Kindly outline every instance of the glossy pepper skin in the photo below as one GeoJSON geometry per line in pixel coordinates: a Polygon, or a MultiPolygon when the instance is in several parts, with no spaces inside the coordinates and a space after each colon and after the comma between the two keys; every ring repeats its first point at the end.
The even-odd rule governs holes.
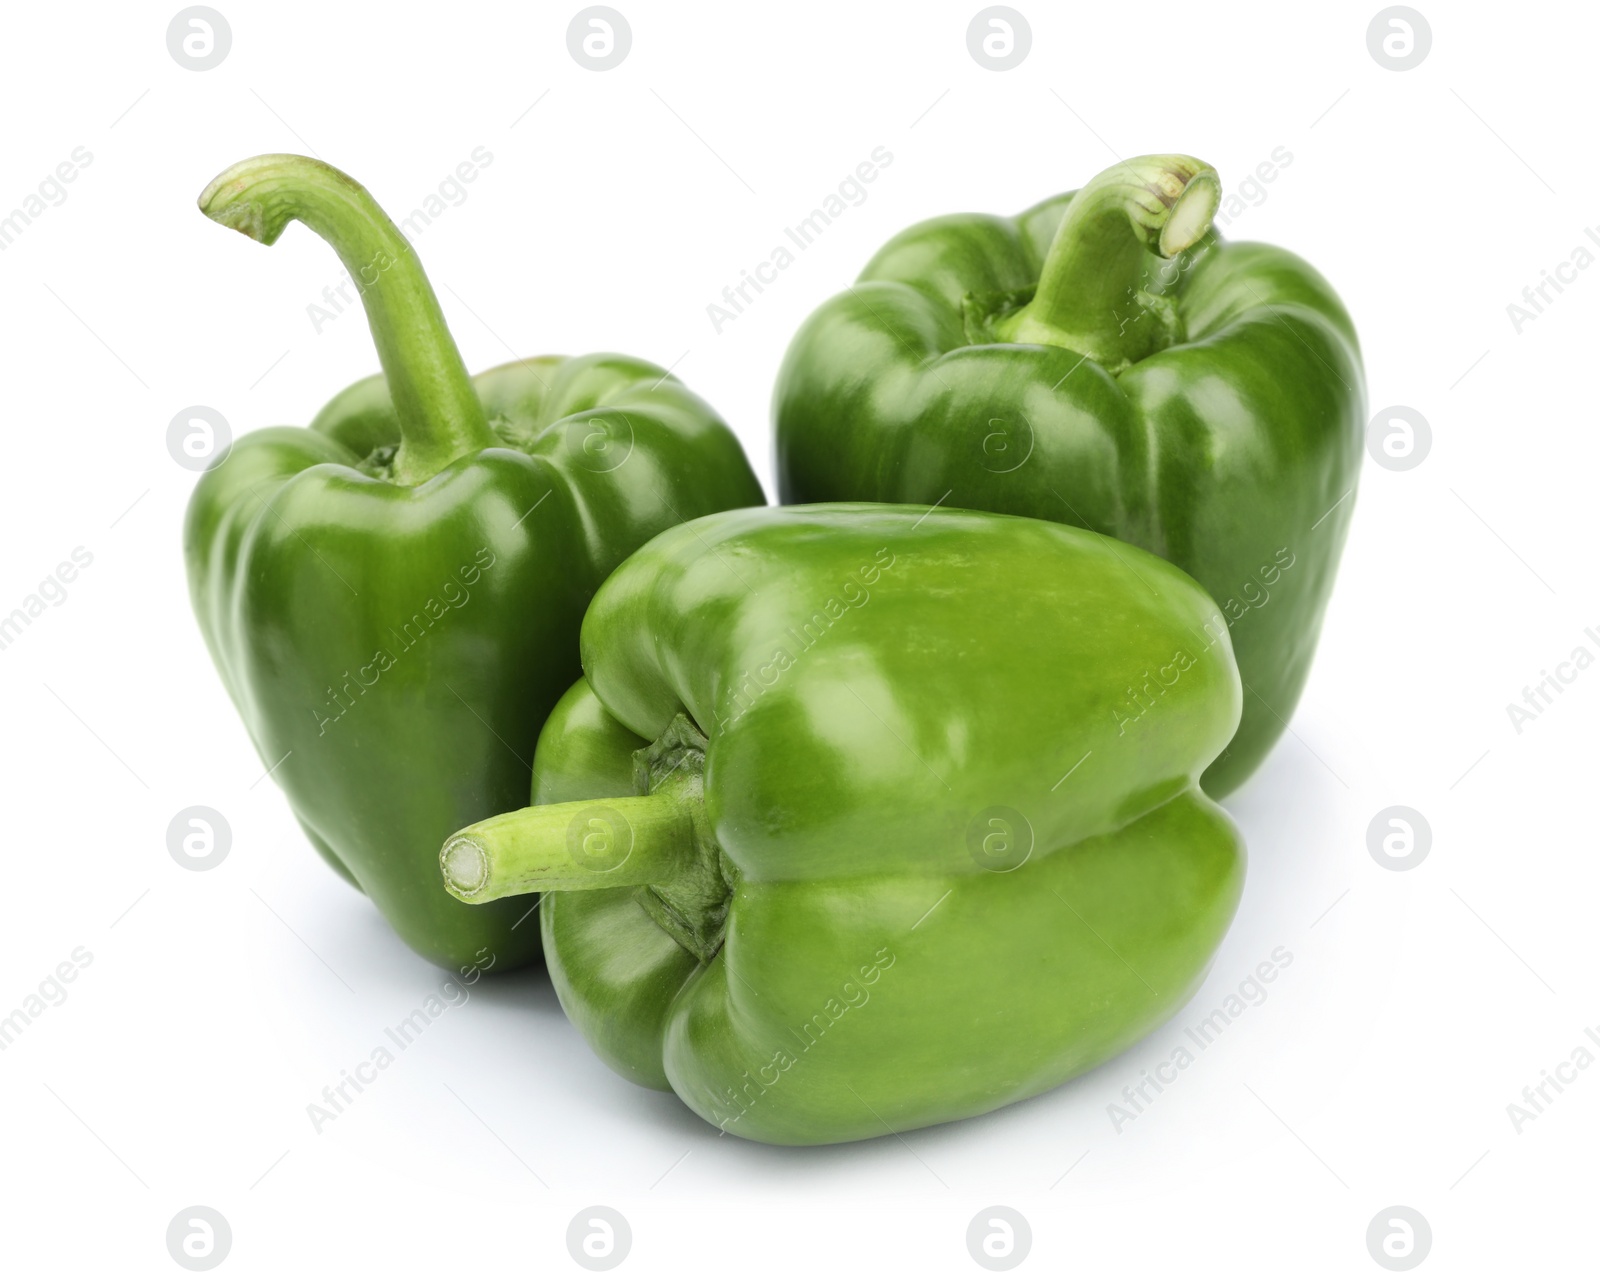
{"type": "Polygon", "coordinates": [[[583,625],[584,675],[548,719],[537,751],[531,807],[469,827],[442,849],[444,878],[465,901],[540,890],[547,959],[563,1008],[603,1058],[633,1082],[674,1091],[706,1121],[758,1142],[812,1144],[862,1139],[985,1112],[1047,1089],[1124,1049],[1172,1013],[1194,990],[1232,917],[1243,882],[1243,848],[1232,821],[1197,788],[1200,773],[1234,733],[1241,693],[1225,626],[1211,598],[1171,564],[1094,534],[1044,521],[940,509],[845,504],[719,513],[666,532],[629,559],[597,593],[583,625]]]}
{"type": "Polygon", "coordinates": [[[384,371],[341,392],[306,429],[281,427],[248,433],[196,486],[183,535],[193,604],[215,663],[260,753],[319,853],[374,902],[411,948],[440,965],[514,967],[540,958],[536,924],[519,925],[531,901],[474,911],[451,898],[438,882],[438,841],[466,822],[524,803],[539,726],[579,670],[577,634],[589,596],[617,563],[668,525],[712,511],[762,502],[761,491],[733,435],[709,406],[657,366],[616,354],[522,360],[469,379],[411,247],[363,189],[337,170],[298,156],[263,156],[228,169],[200,198],[207,215],[269,245],[296,218],[331,242],[360,287],[384,371]]]}
{"type": "Polygon", "coordinates": [[[1300,257],[1264,243],[1225,244],[1209,229],[1219,192],[1215,171],[1188,156],[1149,156],[1122,162],[1079,191],[1051,198],[1017,217],[945,216],[911,227],[879,250],[853,287],[818,308],[794,338],[775,387],[774,408],[780,501],[920,502],[1029,515],[1084,527],[1130,542],[1177,564],[1209,590],[1228,619],[1246,694],[1239,733],[1203,779],[1207,792],[1220,798],[1253,773],[1288,724],[1307,678],[1353,508],[1366,412],[1362,365],[1351,319],[1326,281],[1300,257]]]}

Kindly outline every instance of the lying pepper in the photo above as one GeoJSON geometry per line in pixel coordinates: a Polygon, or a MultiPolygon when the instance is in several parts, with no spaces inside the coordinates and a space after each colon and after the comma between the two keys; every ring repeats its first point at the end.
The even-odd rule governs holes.
{"type": "Polygon", "coordinates": [[[1220,194],[1215,170],[1188,156],[1146,156],[1118,163],[1077,192],[1051,198],[1014,219],[975,215],[942,217],[910,227],[877,252],[854,286],[821,306],[792,340],[774,395],[780,501],[921,502],[1035,516],[1084,527],[1136,544],[1182,567],[1210,591],[1227,617],[1246,693],[1239,732],[1203,779],[1207,792],[1219,798],[1246,780],[1284,731],[1305,685],[1354,503],[1365,419],[1363,370],[1352,321],[1325,279],[1292,253],[1260,243],[1223,244],[1210,228],[1220,194]]]}
{"type": "Polygon", "coordinates": [[[295,218],[329,241],[358,285],[384,372],[341,392],[306,429],[271,428],[246,435],[197,484],[183,534],[192,600],[212,656],[265,764],[286,793],[311,842],[338,872],[369,895],[408,944],[438,964],[511,967],[539,959],[537,928],[518,926],[528,902],[470,911],[442,891],[437,872],[438,841],[462,824],[524,802],[539,725],[579,670],[577,632],[592,591],[625,556],[669,525],[716,510],[762,503],[762,493],[734,436],[710,407],[656,365],[618,355],[527,359],[469,378],[413,249],[362,187],[336,169],[303,157],[273,154],[242,162],[213,180],[199,200],[206,215],[269,246],[295,218]]]}
{"type": "Polygon", "coordinates": [[[982,1113],[1045,1090],[1124,1049],[1171,1014],[1195,989],[1237,906],[1245,864],[1237,828],[1198,788],[1198,776],[1236,729],[1241,693],[1225,624],[1207,594],[1173,566],[1131,547],[1056,523],[970,512],[845,504],[719,513],[667,531],[629,559],[598,591],[582,626],[584,672],[545,724],[534,762],[533,806],[465,828],[441,850],[444,881],[465,902],[501,901],[540,891],[547,960],[562,1006],[601,1056],[621,1074],[648,1087],[672,1089],[705,1120],[749,1139],[789,1145],[849,1141],[982,1113]]]}

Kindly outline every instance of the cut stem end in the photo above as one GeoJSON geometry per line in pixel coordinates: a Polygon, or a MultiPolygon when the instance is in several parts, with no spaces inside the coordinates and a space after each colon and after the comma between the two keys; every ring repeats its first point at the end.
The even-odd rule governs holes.
{"type": "Polygon", "coordinates": [[[460,900],[470,902],[487,886],[489,875],[489,858],[485,848],[471,837],[459,836],[447,842],[441,853],[441,867],[447,889],[460,900]]]}

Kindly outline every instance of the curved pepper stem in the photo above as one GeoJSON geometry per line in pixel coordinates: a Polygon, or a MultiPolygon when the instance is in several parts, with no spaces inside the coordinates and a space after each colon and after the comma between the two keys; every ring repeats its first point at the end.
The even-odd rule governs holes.
{"type": "Polygon", "coordinates": [[[690,809],[669,794],[660,792],[649,795],[531,807],[493,817],[459,831],[443,846],[440,862],[447,891],[471,905],[531,892],[581,890],[665,884],[678,877],[695,853],[690,809]]]}
{"type": "Polygon", "coordinates": [[[215,177],[198,199],[204,215],[265,245],[274,244],[290,220],[300,220],[332,246],[358,287],[398,418],[402,440],[393,471],[398,482],[409,485],[421,483],[458,458],[497,444],[443,316],[435,295],[409,243],[366,190],[343,172],[319,161],[291,154],[269,154],[242,161],[215,177]]]}
{"type": "Polygon", "coordinates": [[[1222,195],[1216,171],[1202,161],[1183,155],[1155,155],[1125,160],[1095,177],[1071,199],[1048,253],[1033,301],[995,326],[1005,340],[1059,346],[1077,350],[1116,372],[1152,352],[1160,339],[1160,329],[1142,286],[1150,267],[1149,255],[1168,259],[1197,243],[1209,229],[1222,195]]]}

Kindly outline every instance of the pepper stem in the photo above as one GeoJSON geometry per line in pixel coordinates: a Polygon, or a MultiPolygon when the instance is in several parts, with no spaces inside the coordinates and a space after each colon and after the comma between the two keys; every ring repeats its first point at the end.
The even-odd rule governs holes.
{"type": "Polygon", "coordinates": [[[299,219],[334,248],[359,291],[397,415],[402,439],[393,470],[397,483],[419,484],[460,457],[498,444],[445,322],[438,301],[408,241],[363,187],[341,171],[319,161],[291,154],[269,154],[242,161],[215,177],[198,199],[204,215],[265,245],[274,244],[290,221],[299,219]]]}
{"type": "Polygon", "coordinates": [[[1035,296],[1027,305],[994,326],[1006,341],[1060,346],[1079,351],[1116,372],[1152,352],[1162,337],[1157,311],[1143,289],[1152,254],[1165,260],[1196,244],[1208,230],[1220,202],[1221,190],[1216,171],[1201,161],[1184,155],[1155,155],[1125,160],[1095,177],[1072,198],[1049,249],[1035,296]]]}
{"type": "Polygon", "coordinates": [[[666,884],[679,875],[694,855],[694,836],[690,808],[670,793],[660,791],[648,795],[530,807],[490,818],[459,831],[443,846],[440,861],[446,888],[455,898],[474,904],[532,892],[580,890],[666,884]]]}

